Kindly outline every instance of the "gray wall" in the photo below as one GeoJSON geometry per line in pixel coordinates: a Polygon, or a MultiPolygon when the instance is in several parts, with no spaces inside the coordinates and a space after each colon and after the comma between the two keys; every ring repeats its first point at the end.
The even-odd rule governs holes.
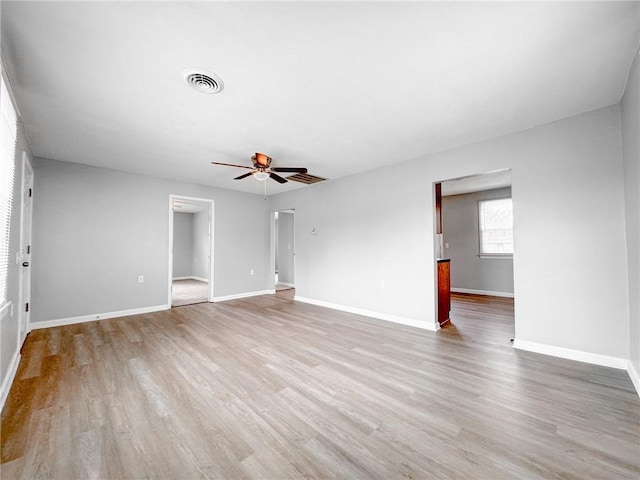
{"type": "Polygon", "coordinates": [[[443,242],[449,244],[449,248],[444,249],[445,257],[451,258],[451,289],[475,290],[480,292],[513,294],[513,259],[479,258],[478,202],[482,200],[511,197],[511,187],[493,190],[443,197],[442,202],[443,236],[443,242]]]}
{"type": "Polygon", "coordinates": [[[639,55],[636,55],[629,76],[625,93],[621,102],[624,163],[624,181],[626,232],[630,326],[630,359],[635,371],[636,377],[640,372],[640,225],[640,102],[640,92],[639,55]]]}
{"type": "Polygon", "coordinates": [[[369,172],[322,183],[270,197],[271,211],[296,208],[296,294],[302,297],[407,318],[426,325],[435,325],[434,182],[506,168],[511,168],[516,250],[514,261],[514,292],[516,300],[516,338],[523,341],[627,359],[629,354],[629,329],[626,249],[623,188],[620,108],[616,105],[495,139],[400,163],[369,172]]]}
{"type": "Polygon", "coordinates": [[[173,278],[186,277],[190,277],[193,275],[192,270],[193,246],[193,213],[188,213],[174,212],[173,227],[174,225],[173,240],[173,278]]]}
{"type": "Polygon", "coordinates": [[[192,275],[200,279],[209,279],[209,252],[210,248],[209,229],[209,215],[208,211],[198,212],[193,214],[193,221],[192,226],[193,230],[192,239],[192,258],[191,267],[192,275]]]}
{"type": "Polygon", "coordinates": [[[34,322],[148,307],[168,305],[168,278],[169,194],[211,199],[215,201],[214,223],[215,239],[214,266],[214,296],[218,297],[265,290],[268,279],[269,237],[269,224],[267,204],[261,196],[52,160],[35,159],[35,178],[33,280],[33,307],[32,318],[34,322]],[[137,275],[145,275],[144,284],[137,284],[137,275]]]}
{"type": "Polygon", "coordinates": [[[294,237],[294,213],[279,212],[278,221],[278,231],[277,235],[278,241],[277,245],[278,251],[278,278],[280,283],[290,284],[294,285],[294,254],[295,250],[294,237]]]}

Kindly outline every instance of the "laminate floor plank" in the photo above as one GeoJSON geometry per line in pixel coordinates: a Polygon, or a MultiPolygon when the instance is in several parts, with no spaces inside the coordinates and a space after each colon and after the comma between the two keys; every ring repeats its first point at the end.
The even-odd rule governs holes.
{"type": "Polygon", "coordinates": [[[280,293],[213,304],[188,305],[167,311],[33,331],[27,338],[16,377],[2,414],[1,479],[57,478],[136,479],[271,479],[308,478],[401,479],[464,478],[493,479],[640,479],[640,401],[626,372],[514,350],[510,341],[514,334],[512,299],[453,293],[450,325],[436,333],[294,301],[292,289],[280,293]]]}

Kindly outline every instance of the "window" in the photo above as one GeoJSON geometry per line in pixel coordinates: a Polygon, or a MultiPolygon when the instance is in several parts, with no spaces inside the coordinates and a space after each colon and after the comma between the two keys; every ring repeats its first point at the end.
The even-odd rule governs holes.
{"type": "Polygon", "coordinates": [[[503,198],[505,199],[487,200],[479,201],[479,223],[480,257],[512,257],[513,251],[513,223],[512,198],[503,198]]]}
{"type": "Polygon", "coordinates": [[[7,303],[7,282],[9,262],[9,247],[12,201],[14,184],[15,152],[17,133],[16,114],[3,77],[1,78],[0,87],[0,212],[0,309],[7,303]]]}

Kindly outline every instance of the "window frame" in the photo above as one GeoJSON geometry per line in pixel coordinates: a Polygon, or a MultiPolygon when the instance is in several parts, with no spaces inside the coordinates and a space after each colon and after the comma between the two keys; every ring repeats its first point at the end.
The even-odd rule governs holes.
{"type": "Polygon", "coordinates": [[[15,156],[17,144],[17,131],[18,113],[12,98],[9,84],[4,73],[4,69],[0,69],[1,95],[0,120],[4,125],[7,120],[6,128],[8,136],[4,140],[10,142],[5,146],[8,160],[7,165],[2,165],[0,170],[4,172],[0,180],[3,190],[1,199],[2,207],[2,216],[0,225],[2,241],[0,251],[0,318],[4,318],[11,304],[8,281],[11,259],[10,243],[11,239],[11,226],[13,210],[13,197],[15,193],[15,162],[15,156]],[[14,158],[9,159],[12,153],[14,158]]]}
{"type": "Polygon", "coordinates": [[[513,258],[514,243],[513,218],[513,200],[511,196],[507,196],[505,197],[490,198],[479,200],[477,202],[477,218],[478,240],[478,257],[482,259],[504,259],[508,260],[513,258]],[[511,200],[511,210],[512,222],[511,227],[512,247],[512,251],[508,253],[499,253],[483,252],[483,230],[481,225],[482,223],[482,204],[495,201],[500,201],[503,200],[511,200]]]}

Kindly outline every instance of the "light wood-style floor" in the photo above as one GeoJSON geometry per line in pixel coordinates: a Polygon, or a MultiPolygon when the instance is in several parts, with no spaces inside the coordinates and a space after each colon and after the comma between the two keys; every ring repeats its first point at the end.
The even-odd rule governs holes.
{"type": "Polygon", "coordinates": [[[513,334],[513,303],[507,299],[454,295],[452,325],[436,333],[294,302],[291,290],[277,294],[219,303],[188,306],[169,311],[33,331],[27,339],[17,377],[2,416],[2,478],[113,479],[138,478],[256,478],[267,479],[312,478],[408,479],[457,478],[496,479],[500,478],[637,479],[640,474],[640,403],[626,372],[517,351],[509,344],[513,334]]]}

